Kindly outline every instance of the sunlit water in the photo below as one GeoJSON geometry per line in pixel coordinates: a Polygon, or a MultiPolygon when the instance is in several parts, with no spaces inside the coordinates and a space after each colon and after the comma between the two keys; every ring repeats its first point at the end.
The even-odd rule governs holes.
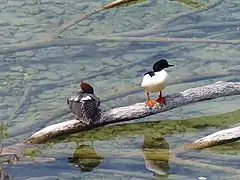
{"type": "MultiPolygon", "coordinates": [[[[43,127],[72,118],[71,114],[63,117],[58,114],[67,109],[66,98],[78,88],[80,79],[86,80],[94,86],[97,94],[103,101],[102,106],[107,109],[145,101],[146,97],[143,91],[133,94],[127,93],[135,88],[139,88],[143,73],[150,70],[153,63],[163,57],[176,66],[168,71],[174,81],[188,79],[185,83],[178,83],[167,87],[164,93],[168,94],[189,88],[212,83],[220,80],[229,81],[239,81],[239,67],[230,71],[224,71],[228,68],[239,65],[239,45],[223,44],[160,43],[114,42],[97,43],[93,41],[77,46],[53,47],[6,54],[0,52],[0,79],[1,83],[0,92],[0,112],[1,120],[8,124],[8,139],[4,139],[4,147],[21,141],[43,127]],[[207,74],[214,75],[206,78],[207,74]]],[[[216,3],[217,5],[211,9],[198,13],[194,8],[187,7],[175,1],[162,0],[160,1],[150,1],[146,3],[124,7],[103,12],[79,23],[63,33],[63,37],[96,36],[102,37],[106,35],[123,34],[142,36],[150,35],[156,36],[191,38],[239,39],[240,17],[240,2],[236,0],[197,0],[200,4],[210,5],[216,3]],[[194,11],[196,11],[188,15],[179,15],[194,11]],[[155,26],[159,31],[153,30],[155,26]]],[[[147,162],[143,155],[135,158],[106,157],[100,161],[88,172],[81,171],[79,165],[70,161],[77,144],[73,142],[60,142],[42,151],[42,155],[56,157],[57,161],[50,163],[43,163],[27,165],[11,165],[6,167],[6,171],[15,179],[32,179],[37,177],[41,179],[146,179],[156,178],[163,179],[196,179],[201,176],[219,179],[234,176],[202,168],[180,166],[170,162],[160,166],[159,171],[154,173],[146,167],[147,162]]],[[[1,51],[8,44],[17,44],[23,42],[30,44],[37,40],[48,40],[53,31],[63,24],[108,2],[105,1],[47,0],[37,0],[7,1],[0,1],[0,41],[1,51]]],[[[168,119],[186,119],[205,115],[218,114],[233,111],[239,108],[239,97],[235,96],[184,106],[164,113],[141,119],[134,122],[168,119]]],[[[136,135],[122,138],[118,137],[101,141],[97,140],[81,142],[96,150],[100,155],[106,148],[115,152],[129,150],[141,154],[145,136],[136,135]]],[[[205,128],[197,133],[179,133],[172,135],[163,135],[163,141],[170,147],[177,147],[192,140],[203,136],[216,131],[216,128],[205,128]]],[[[218,164],[227,164],[227,160],[221,160],[220,155],[214,161],[218,164]]],[[[230,167],[235,167],[239,160],[231,157],[230,167]]]]}

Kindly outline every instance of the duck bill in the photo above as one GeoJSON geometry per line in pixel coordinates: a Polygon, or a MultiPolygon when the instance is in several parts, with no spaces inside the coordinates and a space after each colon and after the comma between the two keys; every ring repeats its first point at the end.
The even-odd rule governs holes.
{"type": "Polygon", "coordinates": [[[168,67],[171,67],[175,65],[173,65],[168,65],[168,67]]]}

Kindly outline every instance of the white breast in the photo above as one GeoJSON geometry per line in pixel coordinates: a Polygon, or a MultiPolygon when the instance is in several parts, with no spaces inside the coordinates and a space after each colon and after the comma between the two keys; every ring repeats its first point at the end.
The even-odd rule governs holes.
{"type": "Polygon", "coordinates": [[[141,85],[144,88],[149,92],[158,92],[162,91],[165,87],[165,85],[167,80],[168,74],[165,70],[162,70],[158,72],[155,72],[155,75],[151,77],[149,74],[146,74],[143,78],[141,85]]]}

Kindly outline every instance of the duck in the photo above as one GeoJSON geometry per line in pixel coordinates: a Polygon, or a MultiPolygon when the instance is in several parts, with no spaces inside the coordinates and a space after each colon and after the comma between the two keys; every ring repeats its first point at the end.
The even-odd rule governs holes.
{"type": "Polygon", "coordinates": [[[96,123],[100,121],[102,116],[102,111],[100,108],[100,100],[94,93],[94,88],[89,84],[83,81],[80,81],[80,89],[72,96],[68,98],[67,99],[67,103],[71,112],[75,115],[76,119],[87,125],[96,123]]]}
{"type": "Polygon", "coordinates": [[[164,59],[161,59],[159,60],[153,64],[152,69],[153,67],[153,71],[146,72],[143,76],[141,84],[141,87],[143,87],[147,96],[147,100],[145,104],[146,106],[151,107],[158,103],[161,105],[162,105],[166,104],[166,100],[164,96],[163,95],[163,90],[165,89],[167,80],[168,78],[168,74],[164,69],[174,66],[174,65],[168,63],[168,61],[164,59]],[[155,100],[150,98],[150,93],[156,93],[154,92],[159,92],[159,95],[157,99],[155,100]]]}

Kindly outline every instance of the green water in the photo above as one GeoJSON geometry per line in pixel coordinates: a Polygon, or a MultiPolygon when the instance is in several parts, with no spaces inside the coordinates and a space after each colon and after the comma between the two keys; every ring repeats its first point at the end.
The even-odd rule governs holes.
{"type": "MultiPolygon", "coordinates": [[[[0,112],[1,120],[8,125],[8,136],[4,141],[4,147],[22,141],[33,133],[48,125],[73,118],[70,114],[62,116],[62,112],[67,110],[66,98],[77,89],[80,80],[86,80],[94,86],[97,94],[103,101],[102,106],[105,109],[133,104],[133,103],[145,101],[145,95],[139,86],[143,73],[150,70],[153,63],[163,57],[176,66],[168,71],[175,83],[167,87],[164,94],[168,94],[194,87],[212,83],[220,80],[229,81],[239,81],[239,68],[223,73],[227,68],[239,65],[239,45],[221,44],[167,43],[110,42],[98,43],[91,41],[83,45],[75,46],[51,47],[5,54],[0,50],[0,83],[0,112]],[[130,93],[132,89],[138,89],[137,93],[130,93]],[[207,74],[214,75],[206,78],[207,74]]],[[[78,134],[68,139],[64,138],[51,146],[44,148],[38,155],[58,158],[54,162],[44,163],[12,165],[4,167],[8,173],[12,175],[13,179],[140,179],[154,178],[165,179],[196,179],[201,176],[211,179],[223,179],[227,177],[237,178],[232,174],[228,174],[217,171],[212,171],[205,168],[182,166],[171,163],[162,163],[156,165],[165,175],[153,175],[152,171],[146,168],[146,160],[143,155],[135,158],[118,156],[106,156],[105,150],[112,152],[118,152],[130,151],[136,154],[141,154],[145,140],[152,134],[166,149],[178,146],[216,131],[222,126],[202,127],[191,132],[182,131],[169,133],[173,128],[169,125],[170,121],[166,121],[166,126],[171,128],[162,133],[156,130],[156,135],[147,125],[144,135],[140,133],[126,135],[128,131],[121,130],[122,134],[114,136],[108,131],[106,138],[85,138],[78,134]],[[74,159],[74,154],[76,147],[85,148],[87,152],[96,151],[98,159],[92,163],[94,167],[91,172],[84,172],[80,170],[78,160],[74,159]]],[[[217,3],[212,9],[203,11],[187,6],[185,2],[179,1],[160,0],[156,1],[151,1],[101,12],[65,31],[62,36],[68,38],[94,36],[103,37],[107,35],[135,36],[140,37],[149,36],[192,38],[239,39],[240,18],[240,4],[238,0],[225,1],[217,0],[197,0],[198,4],[206,6],[217,3]]],[[[38,40],[47,40],[55,29],[82,14],[107,3],[107,1],[55,0],[2,0],[0,4],[0,44],[1,50],[7,50],[6,45],[24,43],[30,44],[38,40]]],[[[239,96],[213,100],[185,106],[164,113],[133,121],[134,122],[149,122],[160,120],[187,119],[200,116],[221,114],[239,109],[239,96]]],[[[236,168],[239,163],[238,153],[221,156],[221,148],[216,154],[214,150],[203,153],[195,152],[184,156],[193,160],[201,156],[203,162],[211,161],[221,166],[222,164],[236,168]],[[208,157],[214,157],[210,161],[208,157]]],[[[239,146],[237,142],[233,147],[233,152],[239,151],[239,146]]],[[[232,150],[226,146],[226,150],[232,150]]],[[[236,122],[240,120],[236,118],[236,122]]]]}

